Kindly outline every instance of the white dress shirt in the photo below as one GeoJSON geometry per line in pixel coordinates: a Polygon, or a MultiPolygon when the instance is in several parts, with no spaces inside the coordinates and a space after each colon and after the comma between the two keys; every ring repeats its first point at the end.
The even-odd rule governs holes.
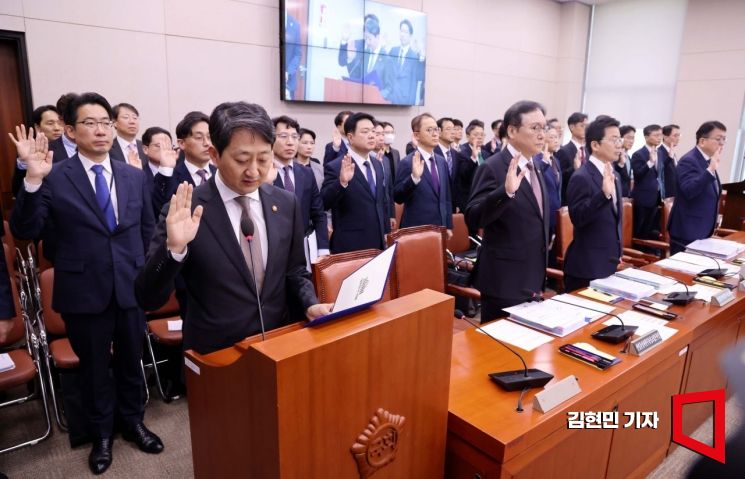
{"type": "Polygon", "coordinates": [[[124,155],[125,162],[129,165],[129,153],[130,145],[133,147],[135,152],[137,152],[139,158],[139,151],[137,147],[137,143],[136,139],[131,142],[129,142],[120,136],[117,135],[116,140],[119,144],[122,151],[124,155]]]}
{"type": "MultiPolygon", "coordinates": [[[[591,155],[588,160],[595,166],[603,177],[605,173],[605,164],[599,159],[591,155]]],[[[615,193],[615,187],[609,199],[613,198],[614,207],[615,211],[616,198],[615,193]]],[[[614,185],[615,183],[615,177],[614,179],[614,185]]]]}
{"type": "Polygon", "coordinates": [[[376,171],[375,170],[372,159],[371,159],[369,154],[365,157],[363,157],[350,148],[349,148],[348,152],[353,161],[355,162],[356,166],[360,171],[363,175],[366,181],[367,179],[367,171],[364,165],[364,161],[369,161],[371,169],[374,182],[377,185],[376,171]]]}
{"type": "Polygon", "coordinates": [[[61,138],[66,151],[69,159],[70,158],[77,152],[77,147],[76,143],[71,140],[64,134],[63,134],[61,138]]]}
{"type": "MultiPolygon", "coordinates": [[[[434,152],[430,154],[418,147],[417,148],[421,157],[425,164],[425,168],[430,172],[430,175],[432,175],[432,171],[430,159],[434,157],[434,152]]],[[[418,185],[422,178],[415,178],[412,172],[411,177],[415,185],[418,185]]]]}
{"type": "Polygon", "coordinates": [[[275,158],[274,161],[275,166],[278,172],[278,175],[286,190],[285,179],[285,166],[289,166],[290,166],[289,171],[289,175],[292,182],[293,186],[297,186],[296,185],[294,170],[294,160],[290,160],[286,165],[282,163],[282,162],[275,158]]]}

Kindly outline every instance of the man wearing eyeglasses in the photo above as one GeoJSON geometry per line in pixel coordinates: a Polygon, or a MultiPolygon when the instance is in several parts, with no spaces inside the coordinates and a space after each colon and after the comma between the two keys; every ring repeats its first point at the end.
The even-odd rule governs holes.
{"type": "Polygon", "coordinates": [[[62,315],[73,350],[79,359],[84,408],[93,442],[88,465],[95,475],[103,472],[111,465],[114,413],[123,421],[123,439],[136,443],[142,451],[159,454],[163,449],[162,441],[143,425],[144,387],[140,361],[145,330],[144,314],[138,306],[133,285],[138,272],[144,264],[146,249],[154,229],[154,219],[142,170],[112,159],[109,154],[113,139],[112,110],[106,99],[95,93],[84,93],[72,100],[65,114],[66,132],[77,144],[78,152],[66,161],[53,165],[46,138],[42,136],[35,139],[33,156],[29,157],[27,174],[11,217],[11,229],[17,238],[32,239],[48,228],[55,231],[56,249],[52,307],[62,315]]]}
{"type": "Polygon", "coordinates": [[[726,126],[718,121],[709,121],[702,124],[696,132],[697,145],[681,158],[676,168],[677,178],[677,192],[668,224],[668,229],[671,240],[671,254],[682,251],[685,245],[698,239],[703,239],[712,235],[717,224],[719,201],[722,188],[717,171],[722,150],[726,141],[726,126]]]}
{"type": "Polygon", "coordinates": [[[294,160],[297,154],[299,138],[298,130],[300,129],[298,122],[292,118],[285,116],[273,118],[276,136],[272,146],[274,157],[274,164],[277,174],[273,184],[295,195],[301,210],[303,233],[307,236],[310,232],[315,231],[319,257],[329,254],[327,218],[313,172],[310,168],[298,167],[294,160]]]}
{"type": "Polygon", "coordinates": [[[465,213],[469,229],[484,228],[483,241],[473,274],[475,287],[481,292],[482,308],[481,321],[485,322],[506,315],[503,309],[523,302],[544,289],[547,260],[550,204],[543,177],[530,160],[544,148],[546,127],[545,110],[538,102],[520,101],[505,112],[503,128],[507,131],[507,146],[478,167],[474,176],[472,192],[465,213]]]}
{"type": "Polygon", "coordinates": [[[601,115],[588,125],[585,136],[587,150],[590,154],[587,162],[574,172],[567,188],[567,201],[569,213],[574,230],[573,239],[567,250],[564,266],[564,275],[565,288],[567,292],[588,286],[591,280],[606,277],[614,273],[620,260],[622,249],[622,200],[620,179],[614,171],[612,164],[620,155],[623,141],[619,129],[620,123],[612,117],[601,115]]]}
{"type": "Polygon", "coordinates": [[[161,211],[162,207],[169,201],[180,183],[185,181],[196,187],[206,183],[214,174],[216,170],[215,166],[210,163],[209,149],[211,142],[209,131],[209,117],[202,112],[193,111],[186,114],[176,127],[176,133],[178,144],[184,154],[184,159],[174,164],[169,162],[162,162],[158,172],[154,179],[153,206],[156,211],[161,211]]]}
{"type": "Polygon", "coordinates": [[[448,239],[452,236],[452,205],[449,177],[446,161],[433,151],[438,144],[440,131],[434,118],[427,112],[412,118],[411,125],[414,137],[417,141],[417,149],[402,160],[397,171],[394,189],[394,202],[404,205],[401,221],[401,228],[423,225],[446,226],[448,239]]]}

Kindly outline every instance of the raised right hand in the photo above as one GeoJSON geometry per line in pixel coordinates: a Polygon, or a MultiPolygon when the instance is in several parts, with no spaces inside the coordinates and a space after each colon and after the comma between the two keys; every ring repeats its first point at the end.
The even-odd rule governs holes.
{"type": "Polygon", "coordinates": [[[16,137],[9,133],[11,139],[15,145],[21,159],[27,166],[26,180],[31,184],[40,184],[44,178],[51,172],[53,163],[53,152],[49,150],[47,137],[42,134],[38,134],[35,139],[33,128],[28,129],[28,135],[23,124],[16,128],[16,137]]]}
{"type": "Polygon", "coordinates": [[[343,157],[340,172],[339,179],[342,186],[346,187],[352,179],[354,174],[355,164],[351,158],[348,154],[343,157]]]}
{"type": "Polygon", "coordinates": [[[421,157],[420,153],[417,149],[412,158],[412,175],[415,179],[419,179],[422,175],[424,170],[424,161],[421,157]]]}
{"type": "Polygon", "coordinates": [[[716,171],[720,162],[722,148],[720,147],[711,157],[709,165],[707,169],[712,172],[712,173],[716,171]]]}
{"type": "Polygon", "coordinates": [[[519,160],[521,155],[519,154],[513,157],[508,168],[505,180],[505,187],[506,193],[510,196],[514,195],[518,189],[522,180],[526,176],[527,169],[522,169],[518,175],[517,171],[519,160]]]}
{"type": "Polygon", "coordinates": [[[176,165],[178,157],[178,152],[174,150],[170,142],[163,141],[160,145],[161,151],[161,157],[160,166],[171,168],[174,168],[176,165]]]}
{"type": "Polygon", "coordinates": [[[176,193],[172,196],[166,220],[166,228],[167,234],[166,245],[169,250],[174,253],[181,254],[185,251],[188,244],[195,238],[200,224],[203,208],[201,205],[197,206],[192,213],[191,209],[193,188],[195,188],[186,182],[182,182],[178,187],[176,193]]]}
{"type": "Polygon", "coordinates": [[[18,157],[25,163],[27,163],[29,158],[35,150],[34,143],[34,128],[29,128],[27,132],[25,125],[15,126],[16,134],[15,138],[11,133],[7,133],[16,147],[18,157]]]}
{"type": "Polygon", "coordinates": [[[337,128],[332,129],[332,144],[334,149],[338,151],[339,148],[341,144],[342,140],[341,134],[337,128]]]}

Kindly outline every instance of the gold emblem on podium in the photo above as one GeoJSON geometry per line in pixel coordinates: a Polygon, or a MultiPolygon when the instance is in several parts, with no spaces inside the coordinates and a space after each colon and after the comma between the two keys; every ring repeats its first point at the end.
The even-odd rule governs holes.
{"type": "Polygon", "coordinates": [[[358,436],[357,441],[351,448],[351,452],[356,461],[360,478],[366,479],[383,467],[389,464],[395,460],[400,436],[405,418],[399,415],[394,415],[383,409],[379,408],[364,431],[358,436]]]}

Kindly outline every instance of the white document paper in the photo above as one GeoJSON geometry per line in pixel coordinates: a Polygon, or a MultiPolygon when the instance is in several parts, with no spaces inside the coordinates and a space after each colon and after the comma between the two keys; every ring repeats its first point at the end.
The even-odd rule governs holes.
{"type": "MultiPolygon", "coordinates": [[[[594,301],[582,298],[569,294],[562,294],[547,299],[547,301],[552,301],[556,302],[559,301],[568,302],[581,307],[598,310],[606,314],[613,312],[616,306],[604,304],[594,301]]],[[[591,314],[591,311],[587,312],[591,314]]]]}
{"type": "Polygon", "coordinates": [[[395,244],[372,259],[346,278],[341,285],[332,313],[340,311],[379,300],[383,295],[385,287],[396,248],[395,244]]]}
{"type": "MultiPolygon", "coordinates": [[[[637,336],[641,336],[653,330],[657,330],[663,341],[668,339],[678,332],[676,329],[666,326],[667,321],[632,310],[628,310],[619,314],[626,326],[637,326],[638,328],[635,333],[637,336]]],[[[613,318],[602,323],[605,325],[619,325],[618,319],[613,318]]]]}
{"type": "Polygon", "coordinates": [[[531,351],[540,346],[553,340],[552,337],[534,330],[506,320],[499,320],[486,325],[481,328],[489,334],[506,343],[527,351],[531,351]]]}
{"type": "Polygon", "coordinates": [[[613,275],[611,276],[590,281],[590,286],[596,289],[621,296],[628,299],[635,300],[650,296],[656,292],[656,288],[652,286],[634,281],[629,280],[613,275]]]}
{"type": "Polygon", "coordinates": [[[718,268],[726,269],[728,274],[733,274],[739,272],[739,267],[732,264],[727,263],[723,260],[719,259],[713,259],[709,257],[698,254],[684,252],[680,252],[670,257],[671,259],[700,266],[704,269],[720,269],[718,268]]]}
{"type": "Polygon", "coordinates": [[[658,274],[634,268],[628,268],[621,271],[616,271],[615,276],[645,284],[658,288],[662,286],[678,283],[675,279],[669,278],[658,274]]]}
{"type": "Polygon", "coordinates": [[[597,310],[603,311],[607,310],[612,311],[614,307],[593,302],[565,294],[557,296],[562,302],[555,301],[550,298],[542,302],[528,302],[505,309],[510,315],[509,319],[524,325],[561,337],[565,336],[590,323],[601,318],[606,313],[591,311],[575,305],[581,304],[597,310]]]}
{"type": "Polygon", "coordinates": [[[306,266],[309,272],[312,272],[312,265],[318,258],[318,252],[317,239],[315,229],[311,234],[305,237],[305,244],[306,266]]]}
{"type": "Polygon", "coordinates": [[[167,321],[168,331],[182,331],[183,321],[184,320],[180,319],[178,320],[169,320],[167,321]]]}
{"type": "Polygon", "coordinates": [[[1,355],[0,353],[0,372],[11,370],[15,368],[15,364],[14,363],[10,357],[10,355],[6,353],[2,353],[1,355]]]}
{"type": "Polygon", "coordinates": [[[718,238],[707,238],[705,239],[697,240],[687,245],[687,250],[704,253],[704,254],[714,256],[718,258],[729,259],[733,258],[745,250],[745,244],[718,238]]]}
{"type": "Polygon", "coordinates": [[[670,258],[666,258],[653,263],[662,268],[685,273],[695,275],[708,268],[690,263],[677,260],[670,258]]]}
{"type": "MultiPolygon", "coordinates": [[[[696,299],[700,299],[710,303],[712,295],[716,294],[722,291],[722,289],[697,283],[687,287],[689,292],[696,292],[696,299]]],[[[685,287],[679,284],[678,284],[660,289],[660,294],[668,294],[675,291],[680,292],[686,291],[685,287]]]]}

